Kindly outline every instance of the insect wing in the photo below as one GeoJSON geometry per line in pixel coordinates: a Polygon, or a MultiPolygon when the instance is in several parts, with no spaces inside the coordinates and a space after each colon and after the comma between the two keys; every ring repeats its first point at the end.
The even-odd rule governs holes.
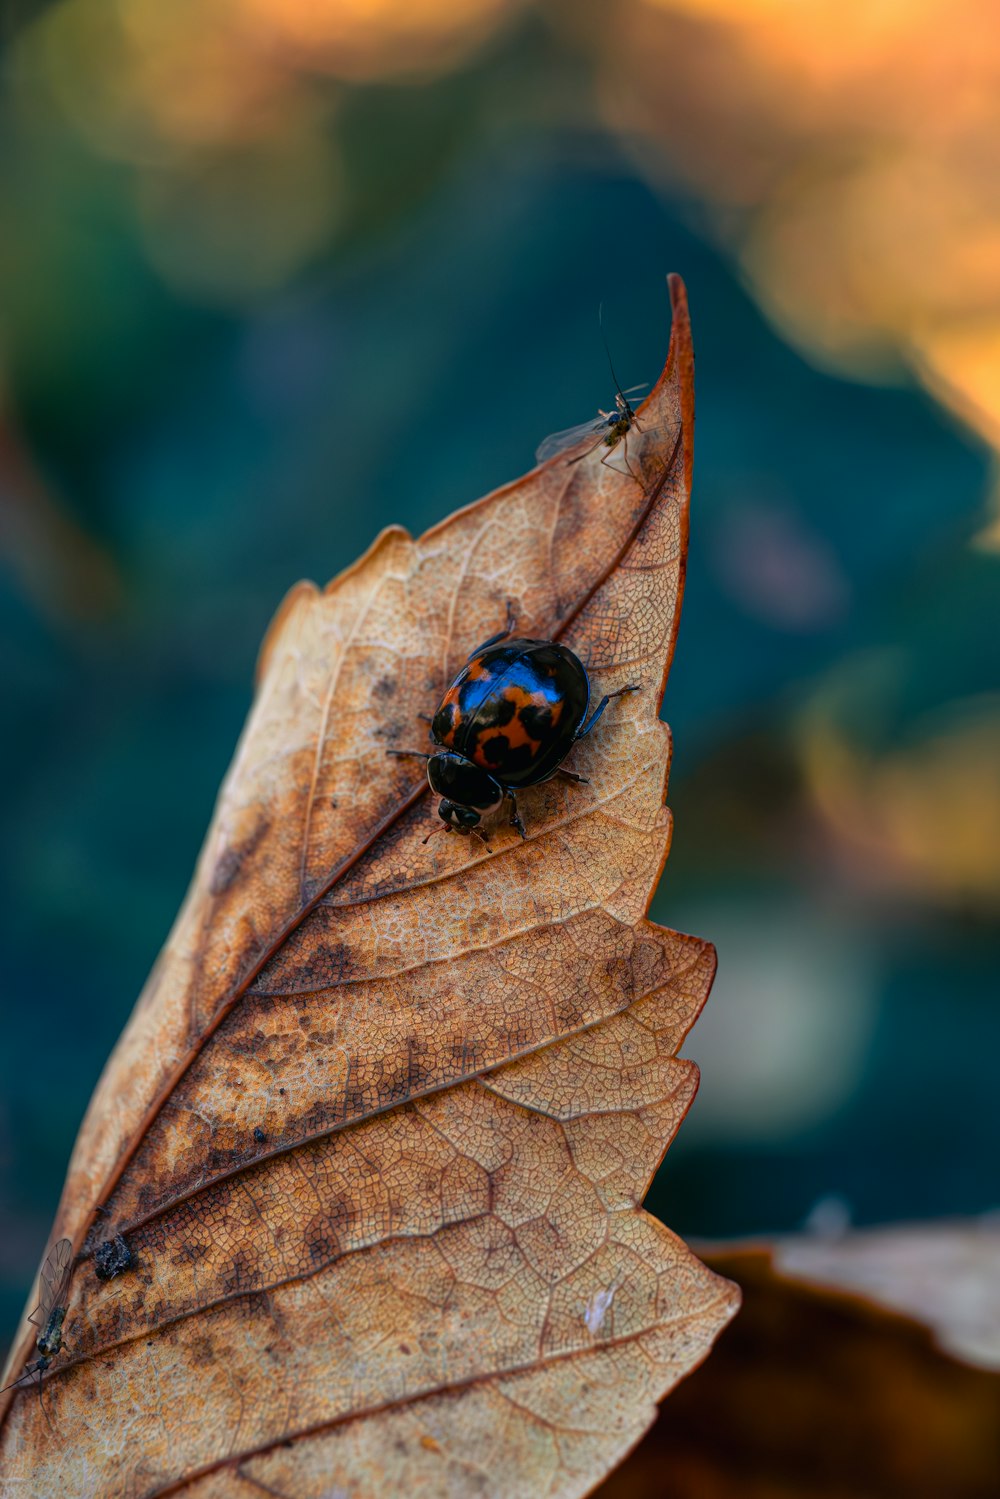
{"type": "Polygon", "coordinates": [[[660,482],[671,465],[679,442],[681,426],[675,422],[646,426],[640,415],[627,433],[606,456],[605,465],[638,481],[647,492],[660,482]]]}
{"type": "Polygon", "coordinates": [[[575,446],[588,437],[595,439],[605,430],[606,423],[604,418],[596,417],[584,423],[554,433],[545,438],[539,445],[535,455],[537,463],[542,463],[558,454],[575,446]]]}
{"type": "Polygon", "coordinates": [[[73,1258],[72,1247],[69,1239],[64,1238],[55,1244],[46,1258],[40,1274],[40,1303],[28,1320],[37,1326],[44,1328],[56,1306],[63,1304],[73,1258]]]}

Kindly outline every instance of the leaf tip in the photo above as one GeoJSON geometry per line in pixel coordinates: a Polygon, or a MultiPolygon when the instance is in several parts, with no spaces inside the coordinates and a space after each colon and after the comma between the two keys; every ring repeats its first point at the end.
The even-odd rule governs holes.
{"type": "Polygon", "coordinates": [[[284,596],[268,626],[259,649],[254,676],[254,685],[258,688],[266,673],[273,648],[279,636],[293,613],[300,603],[318,597],[318,590],[314,582],[303,579],[294,584],[284,596]]]}

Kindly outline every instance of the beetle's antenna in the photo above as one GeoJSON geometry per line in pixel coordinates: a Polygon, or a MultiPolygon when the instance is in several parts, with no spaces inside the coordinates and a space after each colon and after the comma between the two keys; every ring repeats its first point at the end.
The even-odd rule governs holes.
{"type": "Polygon", "coordinates": [[[425,845],[437,833],[450,831],[450,829],[443,823],[438,826],[434,827],[431,831],[421,842],[425,845]]]}
{"type": "Polygon", "coordinates": [[[608,360],[610,372],[618,394],[627,410],[632,410],[622,389],[613,365],[611,354],[603,325],[603,301],[599,306],[599,325],[603,342],[608,360]]]}

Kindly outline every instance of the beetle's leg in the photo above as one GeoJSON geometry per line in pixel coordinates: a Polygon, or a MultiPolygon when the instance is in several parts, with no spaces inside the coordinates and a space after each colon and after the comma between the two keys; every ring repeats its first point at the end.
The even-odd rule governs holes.
{"type": "Polygon", "coordinates": [[[527,834],[525,826],[519,812],[515,796],[513,792],[507,791],[509,797],[512,805],[512,810],[510,820],[510,826],[515,827],[524,841],[527,837],[527,834]]]}
{"type": "Polygon", "coordinates": [[[560,767],[557,773],[563,777],[578,784],[590,784],[589,779],[564,768],[560,767]]]}
{"type": "Polygon", "coordinates": [[[507,638],[515,631],[516,618],[511,601],[507,599],[506,604],[506,624],[503,630],[495,634],[478,646],[470,654],[466,661],[472,661],[476,655],[507,638]]]}
{"type": "Polygon", "coordinates": [[[640,684],[630,684],[604,696],[594,712],[578,732],[574,739],[580,740],[590,733],[602,715],[611,700],[626,693],[641,690],[640,684]]]}
{"type": "Polygon", "coordinates": [[[428,724],[433,724],[433,716],[423,713],[417,713],[417,718],[428,724]]]}
{"type": "Polygon", "coordinates": [[[398,749],[390,748],[386,750],[386,755],[397,757],[415,757],[422,758],[426,760],[433,758],[429,753],[410,749],[398,749]]]}

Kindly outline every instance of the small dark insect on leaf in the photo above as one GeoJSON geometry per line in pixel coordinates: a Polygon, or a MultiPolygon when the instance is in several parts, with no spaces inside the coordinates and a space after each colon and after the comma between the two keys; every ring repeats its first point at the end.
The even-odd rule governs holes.
{"type": "Polygon", "coordinates": [[[542,462],[578,444],[588,437],[596,439],[590,451],[604,443],[610,448],[616,445],[635,424],[636,414],[627,397],[643,387],[631,387],[628,392],[616,391],[614,409],[608,412],[600,408],[597,415],[583,422],[551,434],[540,443],[536,450],[536,461],[542,462]]]}
{"type": "Polygon", "coordinates": [[[16,1385],[36,1374],[41,1387],[41,1377],[53,1359],[63,1347],[62,1328],[66,1313],[66,1293],[73,1261],[71,1240],[63,1238],[53,1246],[43,1265],[40,1277],[40,1300],[38,1306],[28,1319],[39,1330],[36,1339],[39,1357],[28,1364],[19,1378],[11,1383],[16,1385]]]}
{"type": "Polygon", "coordinates": [[[646,388],[645,382],[623,390],[616,374],[603,327],[603,306],[598,310],[601,333],[615,390],[614,406],[609,412],[599,408],[598,416],[588,421],[550,435],[536,448],[536,462],[543,463],[561,453],[579,445],[589,438],[591,443],[584,451],[566,460],[570,464],[577,463],[602,446],[606,451],[600,460],[603,465],[628,476],[647,487],[661,477],[664,467],[662,461],[648,474],[642,461],[642,450],[656,445],[645,440],[650,434],[645,425],[641,423],[628,397],[646,388]],[[639,434],[640,459],[634,467],[635,443],[630,457],[629,439],[632,434],[639,434]]]}
{"type": "Polygon", "coordinates": [[[39,1306],[29,1319],[40,1330],[35,1343],[43,1357],[52,1357],[62,1347],[62,1325],[66,1312],[65,1295],[73,1259],[71,1242],[64,1238],[56,1243],[46,1259],[41,1272],[39,1306]]]}
{"type": "Polygon", "coordinates": [[[125,1238],[119,1234],[112,1239],[99,1244],[94,1252],[94,1264],[95,1272],[100,1280],[109,1281],[131,1269],[135,1263],[135,1257],[125,1238]]]}
{"type": "Polygon", "coordinates": [[[253,1131],[253,1139],[259,1144],[265,1143],[267,1138],[266,1132],[259,1126],[256,1126],[253,1131]]]}
{"type": "Polygon", "coordinates": [[[550,435],[536,449],[536,462],[543,463],[591,438],[590,444],[585,450],[566,459],[568,466],[581,461],[600,448],[606,450],[600,461],[602,465],[632,479],[650,493],[657,482],[669,468],[680,444],[681,430],[679,424],[674,430],[664,426],[646,427],[628,402],[626,393],[620,392],[616,395],[614,411],[601,411],[596,419],[550,435]],[[665,462],[659,450],[675,436],[670,462],[665,462]]]}

